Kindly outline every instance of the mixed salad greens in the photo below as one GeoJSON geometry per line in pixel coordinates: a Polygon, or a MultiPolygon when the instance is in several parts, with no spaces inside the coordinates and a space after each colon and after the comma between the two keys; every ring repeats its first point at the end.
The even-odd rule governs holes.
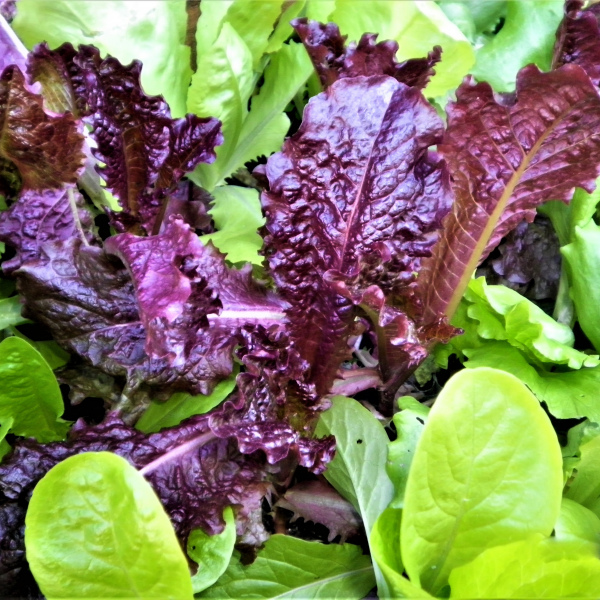
{"type": "Polygon", "coordinates": [[[0,288],[0,596],[22,598],[366,598],[597,598],[600,594],[600,191],[600,4],[572,0],[403,2],[340,0],[109,0],[102,2],[3,0],[0,5],[0,233],[3,272],[0,288]]]}

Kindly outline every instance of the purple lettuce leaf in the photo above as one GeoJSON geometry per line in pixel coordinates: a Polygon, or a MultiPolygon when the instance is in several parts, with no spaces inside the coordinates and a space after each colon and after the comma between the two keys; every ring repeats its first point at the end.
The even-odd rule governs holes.
{"type": "Polygon", "coordinates": [[[10,274],[24,263],[40,257],[41,247],[44,243],[55,240],[66,240],[79,238],[91,244],[94,240],[92,217],[84,207],[83,197],[75,189],[70,187],[56,190],[38,191],[24,190],[19,197],[8,210],[0,213],[0,240],[12,246],[16,251],[15,256],[3,263],[2,267],[4,274],[10,274]]]}
{"type": "Polygon", "coordinates": [[[442,219],[450,208],[451,196],[447,172],[438,157],[426,149],[440,141],[443,131],[442,122],[420,92],[386,76],[349,78],[339,81],[309,102],[299,131],[284,144],[283,151],[270,157],[264,171],[269,182],[269,190],[262,194],[262,203],[267,218],[265,246],[271,274],[282,297],[291,306],[287,311],[291,343],[311,368],[308,379],[318,395],[328,392],[340,363],[348,356],[348,338],[354,332],[357,303],[372,308],[382,327],[389,324],[389,316],[399,317],[401,311],[382,312],[387,297],[400,308],[409,304],[422,259],[428,255],[437,238],[442,219]]]}
{"type": "Polygon", "coordinates": [[[292,25],[303,43],[312,61],[324,90],[339,79],[362,76],[387,75],[409,86],[423,89],[435,72],[433,68],[441,59],[441,48],[437,45],[426,58],[412,59],[399,63],[394,59],[398,49],[397,42],[389,40],[376,43],[377,34],[365,33],[358,43],[352,42],[346,46],[346,36],[342,36],[337,25],[333,23],[324,24],[304,18],[292,20],[292,25]]]}
{"type": "MultiPolygon", "coordinates": [[[[190,532],[199,527],[213,535],[223,528],[222,512],[227,505],[236,507],[238,531],[242,538],[262,543],[267,535],[256,522],[255,514],[260,514],[262,498],[272,490],[272,481],[287,479],[299,453],[299,444],[294,445],[295,454],[288,456],[291,460],[275,467],[266,466],[263,453],[251,451],[244,453],[237,437],[238,430],[222,432],[212,427],[210,415],[192,417],[176,427],[147,435],[127,426],[116,414],[109,414],[101,424],[90,427],[80,420],[75,424],[65,442],[41,444],[32,439],[21,439],[16,442],[13,450],[0,465],[0,526],[6,539],[13,540],[8,547],[0,546],[0,577],[5,577],[13,587],[17,586],[16,578],[27,571],[23,549],[23,525],[26,506],[37,483],[55,464],[74,454],[92,451],[110,451],[124,457],[150,481],[171,519],[183,546],[190,532]]],[[[319,440],[304,439],[304,447],[311,450],[313,457],[312,467],[318,470],[332,457],[333,439],[319,440]]],[[[271,424],[267,423],[258,432],[260,436],[256,447],[270,456],[274,445],[283,443],[277,439],[278,433],[269,431],[271,424]]],[[[218,410],[231,416],[231,404],[218,410]]]]}
{"type": "Polygon", "coordinates": [[[566,64],[576,64],[583,68],[596,86],[600,86],[600,6],[593,4],[584,10],[582,8],[584,3],[580,0],[566,0],[565,5],[565,16],[557,32],[552,64],[552,68],[556,69],[566,64]]]}
{"type": "Polygon", "coordinates": [[[80,46],[76,52],[71,44],[65,44],[53,52],[45,44],[40,44],[29,56],[28,71],[33,80],[41,82],[46,93],[65,109],[73,110],[84,117],[92,128],[91,136],[98,146],[92,152],[105,165],[98,169],[108,188],[118,199],[123,211],[112,215],[113,224],[120,230],[152,232],[160,215],[164,200],[176,187],[179,180],[201,162],[212,162],[216,159],[215,146],[222,143],[219,120],[211,118],[199,118],[191,114],[176,120],[171,119],[169,107],[163,99],[146,95],[140,85],[141,62],[137,61],[128,66],[123,66],[113,57],[101,58],[98,50],[92,46],[80,46]]]}
{"type": "Polygon", "coordinates": [[[457,101],[448,105],[448,127],[443,142],[438,149],[448,162],[456,200],[444,224],[443,235],[419,277],[419,286],[424,307],[420,323],[425,326],[452,317],[475,269],[504,236],[524,220],[531,222],[535,216],[537,206],[549,199],[569,201],[576,186],[592,191],[600,169],[600,98],[596,89],[582,68],[576,65],[566,65],[557,70],[544,74],[534,66],[525,67],[518,74],[516,94],[495,95],[489,84],[466,79],[457,91],[457,101]]]}
{"type": "MultiPolygon", "coordinates": [[[[25,80],[24,76],[17,67],[7,67],[0,76],[0,173],[17,171],[24,189],[42,191],[59,189],[66,184],[75,184],[85,161],[85,156],[82,151],[84,140],[79,124],[71,114],[56,115],[45,110],[42,97],[31,91],[25,80]]],[[[0,193],[9,196],[14,195],[13,185],[6,185],[4,178],[0,182],[0,193]]]]}
{"type": "Polygon", "coordinates": [[[488,284],[502,284],[514,289],[523,295],[533,300],[538,300],[555,298],[557,294],[561,268],[560,248],[558,238],[549,219],[538,214],[533,223],[522,222],[504,239],[497,249],[499,257],[487,260],[478,271],[478,275],[485,275],[488,284]]]}
{"type": "Polygon", "coordinates": [[[291,511],[293,515],[289,522],[293,522],[299,518],[316,523],[322,524],[329,529],[328,541],[333,541],[338,535],[342,544],[348,538],[358,533],[361,526],[361,520],[350,502],[341,497],[337,491],[325,481],[319,480],[301,482],[288,489],[275,505],[275,508],[281,508],[291,511]]]}

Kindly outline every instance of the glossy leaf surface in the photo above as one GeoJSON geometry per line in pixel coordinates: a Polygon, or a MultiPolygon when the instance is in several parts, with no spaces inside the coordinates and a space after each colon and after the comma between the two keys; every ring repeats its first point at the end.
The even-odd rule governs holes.
{"type": "Polygon", "coordinates": [[[26,517],[26,538],[27,560],[44,594],[50,597],[107,598],[145,597],[149,598],[192,599],[192,588],[186,561],[168,517],[149,484],[126,460],[114,454],[92,452],[71,457],[56,465],[35,488],[26,517]]]}
{"type": "Polygon", "coordinates": [[[562,485],[562,469],[559,445],[549,420],[534,397],[521,382],[512,376],[496,370],[484,368],[459,372],[447,383],[431,411],[416,450],[407,483],[401,533],[402,560],[412,582],[435,594],[445,586],[452,570],[472,560],[488,548],[525,538],[534,533],[549,536],[558,517],[562,485]],[[527,423],[527,435],[523,435],[523,423],[527,423]]]}

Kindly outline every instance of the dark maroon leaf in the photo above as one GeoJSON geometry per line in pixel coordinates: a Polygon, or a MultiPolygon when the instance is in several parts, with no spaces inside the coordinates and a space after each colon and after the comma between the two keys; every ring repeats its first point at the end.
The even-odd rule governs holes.
{"type": "Polygon", "coordinates": [[[398,43],[390,40],[376,43],[377,34],[365,33],[358,43],[352,42],[346,47],[346,36],[342,36],[337,25],[333,23],[324,24],[304,18],[292,20],[293,26],[306,48],[324,89],[339,79],[350,77],[382,75],[388,75],[407,85],[423,89],[434,74],[433,68],[441,59],[441,48],[437,45],[426,58],[412,59],[399,63],[394,59],[398,49],[398,43]]]}
{"type": "Polygon", "coordinates": [[[556,69],[565,64],[577,64],[583,68],[596,86],[600,85],[600,29],[599,25],[600,13],[600,6],[593,4],[583,11],[583,2],[579,0],[568,0],[565,4],[565,16],[557,32],[552,67],[556,69]]]}
{"type": "Polygon", "coordinates": [[[22,264],[40,257],[41,247],[44,243],[55,240],[84,239],[88,242],[92,242],[94,238],[92,233],[93,221],[88,211],[84,209],[83,197],[73,188],[42,191],[24,190],[18,199],[7,211],[0,213],[0,241],[10,244],[16,251],[15,256],[2,264],[3,273],[8,274],[19,268],[22,264]]]}
{"type": "Polygon", "coordinates": [[[151,233],[165,197],[174,190],[182,176],[201,162],[211,162],[216,159],[215,146],[222,143],[219,120],[209,118],[202,119],[192,115],[176,120],[171,119],[169,107],[161,97],[146,95],[140,85],[141,62],[137,61],[128,66],[123,66],[113,57],[101,58],[98,50],[92,46],[80,46],[76,52],[70,44],[65,44],[53,52],[44,43],[33,51],[28,64],[29,73],[34,80],[41,82],[58,104],[64,107],[75,105],[78,112],[87,118],[92,127],[91,135],[98,145],[93,154],[105,165],[99,170],[109,189],[118,199],[124,211],[112,214],[113,222],[120,230],[144,230],[151,233]]]}
{"type": "Polygon", "coordinates": [[[420,92],[387,76],[347,79],[334,83],[327,91],[312,99],[306,108],[300,130],[284,144],[283,151],[269,158],[265,171],[271,188],[261,196],[267,219],[265,245],[271,273],[282,297],[289,303],[290,340],[311,369],[308,380],[320,395],[327,392],[341,363],[348,355],[348,339],[355,327],[355,303],[370,304],[372,298],[381,310],[386,295],[401,305],[409,301],[422,258],[427,256],[437,238],[442,219],[449,209],[451,198],[447,173],[441,161],[426,149],[439,141],[443,132],[442,122],[420,92]]]}
{"type": "Polygon", "coordinates": [[[452,212],[445,221],[443,235],[431,259],[426,259],[419,281],[424,306],[423,325],[430,325],[453,315],[474,270],[503,237],[524,220],[533,221],[537,205],[549,199],[569,201],[576,186],[592,191],[600,169],[600,96],[583,69],[576,65],[566,65],[555,71],[543,74],[534,66],[527,66],[518,73],[516,95],[495,95],[488,83],[476,84],[469,78],[457,89],[457,101],[448,105],[448,129],[439,150],[446,159],[450,168],[456,200],[452,212]]]}
{"type": "MultiPolygon", "coordinates": [[[[85,156],[82,151],[84,139],[77,122],[71,114],[59,115],[50,114],[44,109],[42,97],[30,91],[20,70],[16,67],[7,67],[0,77],[0,159],[13,165],[18,170],[25,189],[43,191],[59,189],[66,184],[74,184],[84,164],[85,156]]],[[[6,193],[2,181],[0,181],[0,192],[6,193]]]]}

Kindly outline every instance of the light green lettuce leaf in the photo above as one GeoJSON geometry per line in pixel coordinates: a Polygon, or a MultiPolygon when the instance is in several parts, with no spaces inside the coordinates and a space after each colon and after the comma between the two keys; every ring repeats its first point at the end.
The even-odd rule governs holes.
{"type": "Polygon", "coordinates": [[[586,420],[569,429],[567,436],[567,442],[562,449],[564,478],[566,490],[575,473],[575,470],[581,460],[581,447],[600,435],[600,424],[586,419],[586,420]]]}
{"type": "Polygon", "coordinates": [[[8,327],[30,322],[29,320],[22,317],[21,314],[22,306],[19,296],[12,296],[12,297],[0,299],[0,330],[5,329],[8,327]]]}
{"type": "Polygon", "coordinates": [[[244,120],[235,149],[222,169],[222,177],[226,177],[249,161],[263,155],[267,156],[280,149],[290,126],[290,122],[284,110],[307,80],[313,71],[312,63],[302,44],[292,42],[283,45],[279,51],[273,55],[264,73],[264,82],[258,95],[252,98],[250,111],[244,120]]]}
{"type": "Polygon", "coordinates": [[[588,508],[600,517],[600,432],[597,427],[582,428],[582,436],[579,443],[578,453],[578,460],[571,461],[572,475],[565,487],[564,496],[588,508]]]}
{"type": "Polygon", "coordinates": [[[198,564],[198,569],[196,574],[192,576],[192,586],[195,594],[203,591],[215,583],[226,570],[230,562],[233,552],[236,539],[236,529],[234,513],[231,507],[227,507],[223,514],[225,526],[221,534],[209,535],[200,529],[193,530],[188,537],[187,546],[187,552],[189,557],[198,564]]]}
{"type": "Polygon", "coordinates": [[[180,546],[169,518],[152,488],[142,475],[123,458],[108,452],[89,452],[70,457],[54,466],[35,487],[26,516],[25,540],[27,560],[37,583],[45,596],[52,598],[157,598],[179,600],[191,600],[193,596],[187,561],[180,546]]]}
{"type": "Polygon", "coordinates": [[[98,2],[59,0],[44,2],[37,0],[21,0],[12,27],[30,50],[38,42],[47,41],[52,49],[67,41],[76,46],[80,44],[94,44],[103,55],[109,54],[116,57],[123,64],[128,64],[136,58],[143,63],[141,81],[145,92],[151,95],[163,95],[170,107],[173,118],[185,115],[186,96],[192,73],[190,66],[190,48],[184,45],[186,31],[187,17],[185,0],[139,0],[132,2],[125,0],[105,0],[98,2]]]}
{"type": "Polygon", "coordinates": [[[417,443],[421,435],[430,410],[428,406],[423,405],[409,395],[398,400],[398,405],[401,410],[394,415],[393,420],[398,437],[388,445],[388,455],[386,465],[387,474],[394,485],[395,494],[389,506],[399,509],[403,508],[406,483],[414,455],[417,443]]]}
{"type": "Polygon", "coordinates": [[[258,229],[264,225],[265,220],[262,214],[258,190],[251,188],[246,188],[230,185],[214,188],[213,193],[214,200],[209,211],[214,221],[217,232],[204,235],[200,238],[205,244],[211,241],[219,250],[227,255],[227,259],[232,263],[243,262],[249,262],[256,265],[262,265],[264,258],[257,253],[263,246],[263,239],[258,233],[258,229]]]}
{"type": "Polygon", "coordinates": [[[228,10],[226,20],[236,31],[244,41],[251,53],[254,70],[260,70],[260,62],[269,45],[269,39],[274,30],[275,24],[282,12],[283,0],[236,0],[228,10]]]}
{"type": "Polygon", "coordinates": [[[351,0],[337,0],[335,10],[328,18],[339,25],[341,33],[348,35],[349,41],[358,41],[364,32],[379,33],[379,40],[397,40],[399,47],[397,57],[398,61],[425,56],[436,45],[440,45],[444,51],[441,62],[435,67],[436,73],[425,90],[425,94],[429,97],[441,96],[456,88],[475,63],[475,55],[471,44],[455,24],[451,22],[438,5],[432,2],[405,0],[401,2],[391,2],[384,0],[370,0],[367,11],[364,3],[351,0]]]}
{"type": "Polygon", "coordinates": [[[251,565],[243,566],[236,555],[217,583],[201,594],[200,598],[236,599],[243,598],[272,599],[279,598],[305,600],[321,598],[344,600],[361,600],[375,584],[370,558],[363,555],[359,547],[349,544],[339,545],[305,541],[294,537],[275,534],[269,539],[255,561],[251,565]]]}
{"type": "Polygon", "coordinates": [[[233,374],[216,385],[212,393],[207,396],[201,394],[193,396],[185,392],[176,392],[165,402],[152,402],[136,424],[136,428],[145,433],[157,432],[164,428],[176,426],[184,420],[194,415],[205,414],[220,404],[235,388],[237,372],[233,374]]]}
{"type": "Polygon", "coordinates": [[[492,548],[487,550],[471,562],[455,569],[450,576],[451,598],[519,598],[597,598],[600,594],[600,563],[594,545],[580,542],[562,542],[537,535],[524,540],[492,548]]]}
{"type": "Polygon", "coordinates": [[[426,592],[412,583],[402,575],[403,569],[400,553],[400,531],[402,510],[398,509],[388,508],[381,513],[372,530],[369,542],[372,558],[379,568],[387,584],[387,588],[384,593],[379,595],[380,598],[434,598],[426,592]]]}
{"type": "Polygon", "coordinates": [[[562,499],[561,508],[558,520],[555,526],[555,536],[557,540],[588,542],[600,544],[600,518],[589,509],[574,501],[566,497],[562,499]]]}
{"type": "Polygon", "coordinates": [[[277,52],[281,49],[283,45],[293,33],[293,29],[290,23],[293,19],[299,17],[306,7],[307,1],[310,2],[312,0],[294,0],[292,3],[283,3],[288,5],[282,14],[270,38],[267,46],[265,50],[266,53],[272,53],[277,52]]]}
{"type": "Polygon", "coordinates": [[[600,384],[600,367],[583,368],[576,371],[560,371],[552,372],[532,366],[521,352],[506,342],[486,342],[480,348],[464,350],[464,354],[470,359],[464,365],[468,368],[491,367],[508,372],[517,377],[528,386],[540,402],[544,402],[555,417],[562,419],[588,418],[600,421],[600,404],[598,400],[598,391],[600,384]]]}
{"type": "Polygon", "coordinates": [[[10,418],[14,420],[10,430],[16,435],[35,438],[42,443],[63,440],[71,424],[61,419],[64,407],[59,385],[52,370],[38,351],[25,341],[16,337],[9,337],[0,343],[0,424],[10,418]]]}
{"type": "MultiPolygon", "coordinates": [[[[315,436],[322,437],[333,434],[336,438],[336,453],[334,459],[328,465],[324,475],[340,494],[350,502],[361,516],[368,536],[378,517],[388,505],[392,498],[394,490],[385,468],[388,442],[388,437],[381,423],[365,408],[355,400],[341,396],[337,396],[332,399],[332,407],[323,414],[316,425],[315,436]]],[[[380,596],[386,593],[386,585],[380,572],[376,569],[377,584],[380,596]]]]}
{"type": "Polygon", "coordinates": [[[16,328],[11,326],[8,329],[12,335],[24,340],[37,350],[48,364],[53,371],[65,365],[70,360],[70,355],[55,342],[51,340],[34,341],[27,337],[16,328]]]}
{"type": "Polygon", "coordinates": [[[439,5],[451,21],[456,24],[471,42],[477,47],[489,40],[500,21],[506,14],[506,0],[473,0],[438,0],[439,5]]]}
{"type": "Polygon", "coordinates": [[[529,0],[525,2],[506,2],[505,22],[501,30],[485,44],[477,50],[477,59],[471,73],[480,81],[488,81],[497,92],[514,91],[516,76],[521,68],[534,62],[541,70],[550,70],[556,31],[563,17],[564,3],[553,0],[529,0]]]}
{"type": "Polygon", "coordinates": [[[550,534],[558,517],[563,480],[560,447],[550,421],[531,392],[516,377],[498,370],[483,368],[460,371],[447,382],[432,408],[417,447],[407,482],[400,538],[403,563],[412,583],[435,595],[445,587],[452,570],[471,561],[487,549],[512,540],[525,539],[533,533],[550,534]]]}
{"type": "Polygon", "coordinates": [[[228,161],[236,147],[243,121],[247,113],[247,105],[254,86],[251,53],[243,40],[231,25],[226,22],[221,25],[220,33],[210,50],[204,55],[198,54],[199,69],[192,78],[187,104],[188,111],[202,117],[212,116],[221,120],[224,143],[216,149],[218,159],[210,165],[200,165],[194,172],[194,181],[211,192],[222,179],[222,166],[228,161]]]}

